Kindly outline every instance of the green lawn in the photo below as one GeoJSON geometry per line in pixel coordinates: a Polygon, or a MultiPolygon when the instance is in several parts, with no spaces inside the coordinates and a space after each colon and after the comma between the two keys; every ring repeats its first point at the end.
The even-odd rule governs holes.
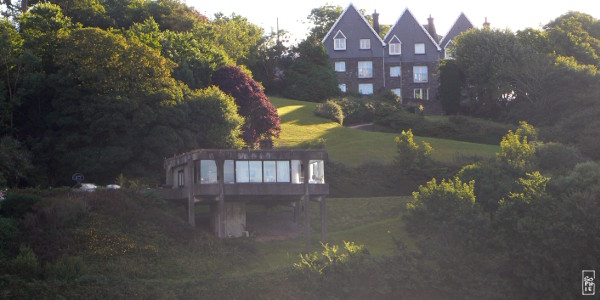
{"type": "MultiPolygon", "coordinates": [[[[313,115],[316,103],[299,101],[275,97],[270,97],[272,103],[277,107],[281,120],[281,126],[282,130],[280,139],[275,141],[275,145],[279,147],[294,147],[303,142],[320,138],[324,138],[330,159],[337,162],[341,162],[351,166],[356,166],[369,161],[374,161],[387,163],[393,160],[395,153],[395,144],[394,139],[397,134],[391,133],[361,131],[344,127],[332,121],[313,115]]],[[[499,147],[495,145],[489,145],[434,138],[427,138],[415,137],[415,141],[419,142],[423,140],[429,142],[434,149],[433,158],[443,162],[452,162],[457,155],[469,156],[492,157],[499,151],[499,147]]]]}

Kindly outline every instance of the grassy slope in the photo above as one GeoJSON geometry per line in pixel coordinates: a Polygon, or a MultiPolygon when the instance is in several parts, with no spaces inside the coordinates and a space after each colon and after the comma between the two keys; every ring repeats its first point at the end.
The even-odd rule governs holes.
{"type": "MultiPolygon", "coordinates": [[[[276,140],[276,146],[293,147],[305,141],[321,138],[326,139],[326,146],[331,160],[353,166],[369,161],[389,162],[393,160],[395,149],[394,137],[398,134],[378,132],[368,132],[347,128],[326,119],[315,116],[313,112],[317,103],[297,101],[283,98],[271,97],[271,101],[277,108],[281,118],[282,133],[280,139],[276,140]]],[[[498,146],[479,144],[434,138],[427,138],[415,137],[415,141],[419,143],[424,140],[430,143],[434,149],[433,158],[443,162],[451,162],[457,155],[491,157],[499,150],[498,146]]]]}

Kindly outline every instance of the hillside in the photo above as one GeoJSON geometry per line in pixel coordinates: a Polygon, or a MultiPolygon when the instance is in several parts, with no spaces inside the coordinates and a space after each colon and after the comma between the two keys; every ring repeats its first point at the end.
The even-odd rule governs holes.
{"type": "MultiPolygon", "coordinates": [[[[362,131],[344,127],[335,122],[313,115],[316,103],[293,100],[275,97],[270,97],[272,103],[277,107],[281,120],[282,133],[279,139],[275,141],[275,145],[281,147],[292,147],[297,146],[303,142],[322,138],[326,140],[326,148],[332,161],[343,163],[350,166],[356,166],[366,162],[372,161],[384,163],[389,163],[393,161],[396,149],[394,139],[397,134],[391,133],[362,131]]],[[[434,149],[432,156],[435,160],[450,163],[459,155],[466,156],[493,157],[500,148],[496,145],[478,144],[444,139],[415,137],[415,141],[419,143],[423,140],[429,142],[434,149]]]]}

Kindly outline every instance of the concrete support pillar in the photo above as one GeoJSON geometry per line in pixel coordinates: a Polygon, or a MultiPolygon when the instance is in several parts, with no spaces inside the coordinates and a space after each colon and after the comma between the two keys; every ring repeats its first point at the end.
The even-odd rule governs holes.
{"type": "Polygon", "coordinates": [[[190,160],[187,164],[185,174],[187,175],[185,181],[185,189],[187,190],[188,202],[188,221],[191,226],[195,228],[195,204],[193,192],[193,187],[194,181],[193,183],[194,173],[194,161],[190,160]]]}
{"type": "MultiPolygon", "coordinates": [[[[217,198],[217,210],[216,223],[217,221],[216,235],[221,238],[227,237],[227,219],[225,203],[224,192],[224,160],[218,158],[215,162],[217,166],[217,176],[219,187],[219,194],[217,198]]],[[[244,224],[245,222],[245,209],[244,211],[244,224]]]]}
{"type": "Polygon", "coordinates": [[[310,209],[309,202],[310,204],[309,181],[309,160],[305,159],[302,162],[304,169],[304,185],[305,189],[304,196],[304,201],[305,223],[305,228],[306,250],[309,254],[311,250],[310,241],[310,209]]]}
{"type": "Polygon", "coordinates": [[[293,212],[293,221],[294,223],[298,223],[300,216],[300,212],[301,202],[299,201],[295,201],[293,204],[294,211],[293,212]]]}
{"type": "Polygon", "coordinates": [[[327,224],[326,220],[327,214],[326,199],[323,195],[320,198],[320,207],[321,227],[321,242],[326,243],[327,241],[327,224]]]}

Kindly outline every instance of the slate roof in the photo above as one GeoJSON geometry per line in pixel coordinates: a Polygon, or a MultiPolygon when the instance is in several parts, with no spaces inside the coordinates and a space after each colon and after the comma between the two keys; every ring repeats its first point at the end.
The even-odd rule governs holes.
{"type": "Polygon", "coordinates": [[[359,15],[360,15],[363,21],[377,38],[381,43],[382,46],[386,46],[384,42],[371,25],[365,18],[356,8],[351,2],[349,5],[343,12],[330,29],[324,38],[323,37],[322,43],[326,43],[325,42],[329,37],[337,26],[339,22],[345,15],[348,11],[349,9],[353,9],[359,15]]]}
{"type": "Polygon", "coordinates": [[[446,48],[449,42],[451,41],[457,36],[461,33],[466,31],[474,27],[470,21],[466,16],[464,13],[461,13],[449,31],[442,39],[439,44],[442,48],[446,48]]]}

